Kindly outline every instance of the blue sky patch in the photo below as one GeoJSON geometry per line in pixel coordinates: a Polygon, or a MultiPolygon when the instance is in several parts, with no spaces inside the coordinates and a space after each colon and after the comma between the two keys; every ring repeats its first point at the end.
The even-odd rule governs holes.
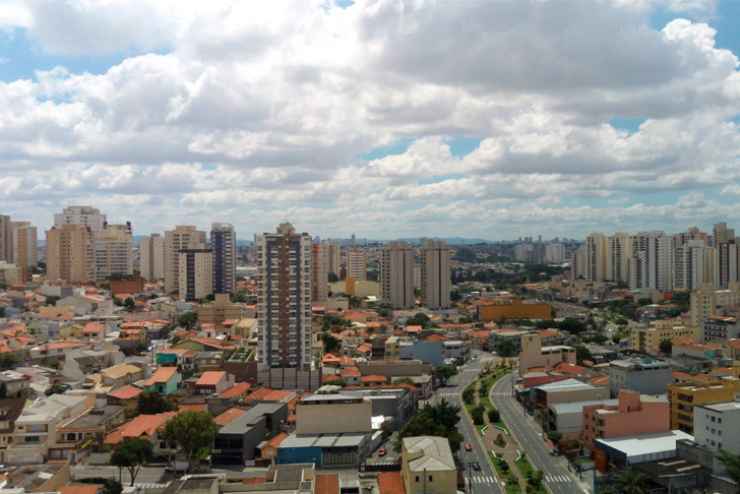
{"type": "Polygon", "coordinates": [[[646,118],[642,117],[625,117],[617,116],[610,119],[609,122],[610,125],[617,129],[629,132],[634,133],[638,131],[641,124],[647,120],[646,118]]]}

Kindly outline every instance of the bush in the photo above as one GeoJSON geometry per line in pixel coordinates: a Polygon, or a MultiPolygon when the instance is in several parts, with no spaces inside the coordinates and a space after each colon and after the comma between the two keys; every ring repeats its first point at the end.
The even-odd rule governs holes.
{"type": "Polygon", "coordinates": [[[499,422],[500,420],[500,414],[498,410],[494,409],[490,409],[487,413],[488,418],[489,422],[494,423],[499,422]]]}
{"type": "Polygon", "coordinates": [[[472,404],[474,401],[474,392],[473,387],[469,387],[464,390],[463,395],[463,399],[466,404],[472,404]]]}
{"type": "Polygon", "coordinates": [[[472,409],[471,414],[473,421],[475,425],[484,425],[484,417],[485,409],[482,405],[478,405],[472,409]]]}

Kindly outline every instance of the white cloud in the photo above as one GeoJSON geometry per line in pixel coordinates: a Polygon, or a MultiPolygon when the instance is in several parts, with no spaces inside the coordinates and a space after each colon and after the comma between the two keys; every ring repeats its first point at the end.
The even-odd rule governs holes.
{"type": "Polygon", "coordinates": [[[716,32],[708,23],[678,18],[657,31],[647,21],[654,9],[669,9],[691,18],[714,12],[714,2],[694,0],[595,0],[596,6],[577,0],[509,0],[486,2],[359,0],[345,9],[324,0],[291,0],[259,3],[224,0],[211,1],[33,0],[0,10],[0,25],[23,26],[47,53],[81,55],[129,53],[125,60],[102,74],[73,73],[61,67],[37,73],[36,79],[0,83],[0,196],[9,211],[27,212],[43,226],[55,210],[70,202],[98,204],[119,220],[131,218],[144,232],[190,218],[204,225],[215,219],[228,219],[250,232],[271,228],[273,223],[290,217],[321,234],[344,234],[355,228],[380,237],[425,233],[436,227],[443,233],[502,238],[526,228],[559,234],[650,222],[707,221],[738,209],[724,202],[696,201],[696,193],[731,201],[740,177],[740,132],[732,120],[740,111],[740,80],[736,55],[715,45],[716,32]],[[410,141],[405,152],[366,162],[358,158],[374,147],[410,141]],[[451,145],[459,135],[480,138],[481,146],[465,157],[454,156],[451,145]],[[614,116],[646,119],[634,133],[607,124],[614,116]],[[673,204],[649,199],[656,189],[674,195],[673,204]]]}

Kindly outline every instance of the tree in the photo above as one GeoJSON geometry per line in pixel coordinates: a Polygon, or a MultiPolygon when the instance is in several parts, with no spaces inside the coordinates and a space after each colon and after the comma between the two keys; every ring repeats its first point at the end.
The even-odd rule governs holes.
{"type": "Polygon", "coordinates": [[[498,356],[503,357],[512,357],[516,355],[517,351],[516,344],[512,339],[508,338],[500,338],[495,342],[494,349],[498,356]]]}
{"type": "Polygon", "coordinates": [[[467,404],[472,404],[474,401],[474,390],[472,386],[468,386],[470,387],[465,388],[462,395],[463,397],[463,401],[467,404]]]}
{"type": "Polygon", "coordinates": [[[665,339],[661,340],[659,345],[660,351],[664,354],[668,355],[671,354],[672,350],[672,340],[668,339],[665,339]]]}
{"type": "Polygon", "coordinates": [[[500,414],[498,410],[493,408],[489,409],[487,413],[488,419],[490,423],[495,423],[500,421],[500,414]]]}
{"type": "Polygon", "coordinates": [[[160,394],[155,392],[143,392],[139,395],[138,402],[138,409],[139,413],[148,415],[161,413],[174,410],[174,405],[160,394]]]}
{"type": "Polygon", "coordinates": [[[183,314],[179,316],[178,321],[178,325],[187,329],[191,329],[195,327],[197,323],[198,318],[197,313],[190,311],[183,314]]]}
{"type": "Polygon", "coordinates": [[[328,279],[329,283],[335,283],[339,281],[339,278],[337,274],[332,272],[329,272],[328,275],[328,279]]]}
{"type": "Polygon", "coordinates": [[[482,405],[478,405],[471,410],[471,416],[473,421],[475,425],[484,425],[484,417],[485,409],[482,405]]]}
{"type": "Polygon", "coordinates": [[[135,302],[132,297],[127,297],[124,302],[124,306],[126,310],[130,312],[134,311],[135,307],[135,302]]]}
{"type": "MultiPolygon", "coordinates": [[[[719,459],[725,468],[730,478],[736,482],[736,484],[740,486],[740,456],[723,449],[719,451],[719,459]]],[[[740,492],[740,487],[737,491],[740,492]]]]}
{"type": "Polygon", "coordinates": [[[576,349],[576,359],[578,364],[582,364],[586,360],[591,360],[593,359],[592,355],[590,351],[586,346],[582,345],[577,345],[575,349],[576,349]]]}
{"type": "Polygon", "coordinates": [[[133,486],[143,464],[150,460],[152,456],[152,445],[150,441],[142,438],[127,438],[118,444],[111,457],[111,464],[119,468],[119,482],[121,479],[121,474],[123,467],[128,470],[130,477],[130,485],[133,486]]]}
{"type": "Polygon", "coordinates": [[[177,444],[180,450],[185,456],[188,463],[188,473],[202,459],[206,458],[209,454],[218,428],[210,414],[206,412],[198,412],[188,411],[177,415],[166,424],[163,437],[167,441],[177,444]]]}
{"type": "Polygon", "coordinates": [[[452,365],[443,365],[437,367],[433,370],[433,374],[436,379],[441,383],[446,384],[449,379],[457,374],[458,372],[456,367],[452,365]]]}
{"type": "Polygon", "coordinates": [[[558,324],[559,329],[563,331],[567,331],[573,334],[579,334],[587,329],[586,324],[581,321],[577,319],[571,318],[566,318],[558,324]]]}
{"type": "Polygon", "coordinates": [[[337,351],[341,348],[341,344],[339,340],[331,334],[326,332],[321,335],[321,339],[324,344],[324,353],[333,353],[337,351]]]}
{"type": "Polygon", "coordinates": [[[648,479],[644,474],[630,468],[628,468],[619,474],[614,481],[614,485],[617,491],[624,494],[647,494],[647,485],[648,479]]]}
{"type": "Polygon", "coordinates": [[[396,449],[400,450],[400,442],[402,438],[424,435],[431,435],[445,437],[449,440],[451,449],[454,452],[458,451],[463,440],[462,436],[457,430],[457,424],[460,419],[459,415],[460,409],[443,399],[435,405],[428,404],[420,410],[400,429],[396,449]]]}
{"type": "Polygon", "coordinates": [[[426,314],[419,312],[412,317],[408,318],[406,322],[407,325],[415,325],[422,326],[422,328],[427,328],[430,324],[430,318],[426,314]]]}

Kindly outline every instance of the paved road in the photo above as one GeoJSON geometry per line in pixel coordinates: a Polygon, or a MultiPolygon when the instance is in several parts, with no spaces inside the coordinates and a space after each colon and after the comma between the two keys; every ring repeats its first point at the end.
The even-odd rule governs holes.
{"type": "MultiPolygon", "coordinates": [[[[475,380],[481,369],[481,365],[485,360],[485,356],[482,363],[478,358],[460,369],[460,373],[450,380],[447,387],[440,388],[434,397],[434,401],[444,398],[449,402],[461,408],[461,419],[458,425],[458,430],[462,434],[465,443],[471,443],[472,451],[468,452],[461,449],[461,459],[466,469],[466,477],[469,481],[471,494],[498,494],[502,492],[496,480],[494,471],[489,462],[487,452],[481,440],[477,434],[475,427],[463,410],[464,406],[460,395],[465,387],[475,380]],[[469,464],[476,462],[482,467],[480,471],[474,471],[469,464]]],[[[475,353],[479,355],[485,354],[475,353]]]]}
{"type": "Polygon", "coordinates": [[[527,455],[531,463],[538,469],[543,471],[545,484],[553,494],[561,494],[584,493],[583,489],[573,477],[562,458],[552,456],[542,437],[541,429],[512,396],[512,374],[509,374],[498,381],[491,391],[491,400],[499,411],[505,423],[527,455]]]}

